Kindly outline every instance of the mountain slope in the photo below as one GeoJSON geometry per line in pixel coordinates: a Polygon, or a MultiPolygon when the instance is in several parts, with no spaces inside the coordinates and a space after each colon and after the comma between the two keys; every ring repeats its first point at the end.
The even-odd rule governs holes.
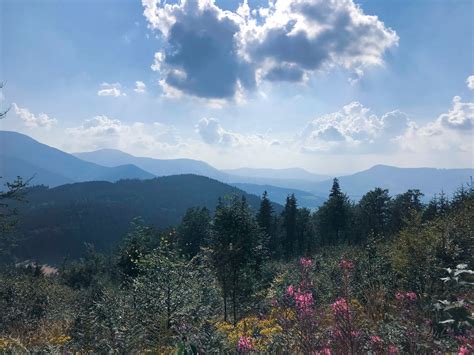
{"type": "Polygon", "coordinates": [[[75,156],[83,160],[110,167],[125,164],[132,164],[157,176],[164,176],[186,174],[193,174],[205,176],[222,181],[227,181],[227,175],[216,169],[204,162],[191,159],[158,159],[143,157],[137,157],[118,150],[110,149],[103,149],[90,152],[74,153],[75,156]]]}
{"type": "Polygon", "coordinates": [[[0,151],[3,158],[1,164],[1,171],[6,175],[20,175],[26,178],[35,176],[31,183],[36,184],[42,183],[53,186],[73,181],[87,181],[100,180],[115,181],[126,178],[136,178],[143,179],[155,177],[153,175],[133,165],[112,167],[114,168],[101,166],[93,163],[84,161],[65,152],[38,142],[27,136],[16,132],[0,131],[0,151]]]}
{"type": "Polygon", "coordinates": [[[286,204],[286,199],[289,194],[294,194],[297,200],[299,207],[304,207],[312,209],[316,208],[322,205],[326,199],[326,198],[319,196],[313,194],[305,191],[294,189],[283,188],[270,185],[262,185],[242,183],[234,183],[230,184],[237,187],[242,190],[255,195],[260,196],[266,191],[270,200],[282,205],[286,204]]]}
{"type": "Polygon", "coordinates": [[[236,169],[222,170],[230,175],[244,177],[258,178],[273,179],[277,178],[280,179],[301,180],[305,180],[315,182],[317,182],[326,180],[330,177],[326,175],[320,175],[309,172],[301,168],[274,169],[264,168],[240,168],[236,169]]]}
{"type": "MultiPolygon", "coordinates": [[[[474,176],[474,169],[447,169],[425,168],[401,168],[383,165],[377,165],[369,169],[351,175],[343,176],[339,178],[341,189],[354,199],[358,199],[370,190],[376,187],[380,187],[389,189],[390,194],[394,195],[402,193],[410,189],[419,189],[425,194],[425,198],[429,199],[435,194],[439,194],[442,190],[448,195],[450,195],[463,184],[469,183],[471,176],[474,176]]],[[[322,182],[317,183],[311,191],[315,194],[327,195],[332,185],[332,180],[327,180],[322,182]]]]}
{"type": "Polygon", "coordinates": [[[133,164],[157,176],[163,176],[183,174],[196,174],[212,178],[222,182],[231,184],[236,183],[245,183],[261,185],[272,185],[278,187],[305,190],[311,189],[316,181],[321,181],[323,176],[316,175],[297,168],[287,169],[246,169],[248,168],[221,171],[202,161],[187,159],[158,159],[143,157],[137,157],[121,151],[112,149],[102,149],[97,151],[77,153],[73,154],[78,158],[101,165],[111,167],[123,164],[133,164]],[[309,180],[290,178],[292,176],[306,176],[309,180]],[[254,171],[256,175],[252,175],[254,171]]]}
{"type": "MultiPolygon", "coordinates": [[[[84,254],[84,243],[92,243],[100,251],[108,250],[116,246],[129,230],[131,221],[136,217],[141,217],[146,225],[152,225],[158,228],[164,228],[178,224],[186,210],[191,207],[198,206],[214,210],[219,198],[234,195],[245,196],[251,207],[257,209],[260,203],[259,197],[247,194],[239,189],[205,177],[194,175],[181,175],[156,178],[149,180],[123,180],[116,183],[104,182],[88,182],[69,184],[50,189],[43,187],[32,188],[26,197],[29,203],[18,205],[20,219],[18,228],[24,242],[18,248],[19,255],[26,259],[34,259],[50,262],[59,262],[64,256],[78,257],[84,254]]],[[[274,205],[275,212],[281,212],[282,206],[274,205]]]]}
{"type": "Polygon", "coordinates": [[[13,182],[17,177],[21,177],[24,181],[30,180],[30,183],[34,185],[43,185],[56,186],[74,182],[74,181],[60,174],[45,170],[21,159],[0,155],[0,172],[1,182],[13,182]]]}

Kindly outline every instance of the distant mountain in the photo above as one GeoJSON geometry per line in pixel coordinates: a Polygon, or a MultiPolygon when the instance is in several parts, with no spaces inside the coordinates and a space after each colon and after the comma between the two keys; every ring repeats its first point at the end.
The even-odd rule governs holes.
{"type": "MultiPolygon", "coordinates": [[[[88,182],[63,185],[55,188],[37,187],[31,188],[26,197],[28,203],[17,205],[20,218],[18,228],[22,241],[17,252],[21,258],[53,263],[58,263],[66,256],[74,258],[81,256],[85,250],[84,243],[93,243],[97,250],[104,251],[115,247],[129,230],[131,221],[136,217],[141,217],[146,225],[164,228],[178,224],[187,209],[194,206],[205,206],[213,212],[220,196],[224,198],[234,195],[245,196],[250,206],[256,210],[260,203],[260,198],[246,193],[239,189],[205,177],[194,175],[178,175],[145,180],[123,180],[115,183],[105,182],[88,182]]],[[[281,212],[282,206],[274,204],[274,208],[277,213],[281,212]]]]}
{"type": "Polygon", "coordinates": [[[323,180],[326,176],[313,174],[299,168],[285,169],[250,169],[246,168],[231,170],[219,170],[202,161],[189,159],[159,159],[143,157],[137,157],[121,151],[112,149],[102,149],[97,151],[77,153],[73,155],[83,160],[91,162],[105,166],[112,167],[122,164],[133,164],[140,168],[157,176],[165,176],[183,174],[195,174],[209,177],[225,183],[245,183],[261,185],[272,185],[278,187],[304,190],[308,190],[313,187],[315,182],[323,180]],[[292,177],[298,176],[307,178],[306,180],[292,177]]]}
{"type": "MultiPolygon", "coordinates": [[[[418,189],[425,194],[425,199],[429,199],[443,190],[447,195],[451,195],[462,184],[466,185],[474,174],[474,169],[447,169],[425,168],[401,168],[383,165],[377,165],[369,169],[350,175],[340,177],[339,180],[342,190],[348,194],[352,199],[358,199],[370,190],[376,187],[380,187],[388,189],[391,195],[399,194],[411,189],[418,189]]],[[[330,179],[325,181],[317,183],[310,191],[315,194],[326,196],[331,188],[332,180],[330,179]]]]}
{"type": "Polygon", "coordinates": [[[294,189],[283,188],[270,185],[262,185],[242,183],[234,183],[230,184],[237,187],[242,190],[255,195],[260,196],[262,195],[264,191],[267,191],[269,199],[279,204],[284,205],[286,201],[287,196],[294,194],[297,200],[299,207],[304,207],[314,209],[322,205],[326,199],[325,197],[317,196],[311,193],[305,191],[294,189]]]}
{"type": "Polygon", "coordinates": [[[6,157],[0,154],[0,190],[2,189],[4,183],[14,181],[17,177],[21,177],[25,180],[31,179],[31,184],[35,185],[58,186],[60,185],[74,182],[74,180],[66,178],[65,176],[43,169],[21,159],[6,157]]]}
{"type": "Polygon", "coordinates": [[[164,176],[186,174],[193,174],[200,175],[223,181],[227,181],[227,175],[208,164],[202,161],[190,159],[159,159],[144,157],[137,157],[118,150],[110,149],[103,149],[90,152],[74,153],[75,156],[83,160],[109,167],[113,167],[124,164],[132,164],[156,176],[164,176]]]}
{"type": "Polygon", "coordinates": [[[102,180],[109,181],[116,181],[122,179],[134,178],[143,179],[153,178],[155,176],[133,165],[126,165],[111,167],[106,167],[89,162],[84,161],[72,155],[38,142],[30,137],[16,132],[0,131],[0,176],[2,176],[4,181],[8,181],[17,176],[21,176],[25,179],[33,178],[30,184],[43,184],[51,186],[57,186],[61,184],[73,182],[102,180]]]}
{"type": "Polygon", "coordinates": [[[273,179],[296,180],[304,180],[313,182],[317,182],[326,180],[331,176],[325,175],[320,175],[309,172],[301,168],[274,169],[264,168],[239,168],[237,169],[228,169],[223,171],[231,175],[235,176],[255,178],[273,179]]]}

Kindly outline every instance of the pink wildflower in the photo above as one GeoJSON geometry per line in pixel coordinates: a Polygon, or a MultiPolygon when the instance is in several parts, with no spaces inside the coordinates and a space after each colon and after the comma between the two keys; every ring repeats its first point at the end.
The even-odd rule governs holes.
{"type": "Polygon", "coordinates": [[[361,336],[361,332],[356,330],[350,332],[351,337],[356,338],[360,337],[361,336]]]}
{"type": "Polygon", "coordinates": [[[302,257],[301,259],[300,257],[300,265],[305,268],[310,268],[312,265],[312,261],[311,259],[302,257]]]}
{"type": "Polygon", "coordinates": [[[331,355],[331,350],[329,348],[325,348],[320,351],[318,351],[314,354],[317,355],[331,355]]]}
{"type": "Polygon", "coordinates": [[[294,295],[294,300],[295,298],[296,305],[299,311],[304,312],[306,313],[310,311],[313,304],[313,296],[311,292],[307,292],[303,293],[304,292],[299,292],[294,295]]]}
{"type": "Polygon", "coordinates": [[[399,350],[397,346],[393,345],[390,345],[388,348],[388,354],[390,355],[394,355],[399,354],[399,350]]]}
{"type": "Polygon", "coordinates": [[[237,347],[239,352],[248,352],[252,350],[253,348],[251,341],[251,338],[243,336],[241,336],[238,341],[237,347]]]}
{"type": "Polygon", "coordinates": [[[291,286],[288,286],[287,291],[286,290],[287,295],[292,297],[294,294],[294,289],[293,285],[289,285],[291,286]]]}
{"type": "Polygon", "coordinates": [[[378,344],[382,343],[382,339],[378,336],[374,335],[375,336],[371,336],[371,342],[374,344],[378,344]]]}
{"type": "Polygon", "coordinates": [[[415,301],[417,298],[417,296],[415,292],[410,291],[405,293],[399,292],[398,291],[395,295],[395,298],[399,301],[403,301],[405,300],[411,302],[415,301]]]}
{"type": "Polygon", "coordinates": [[[349,270],[353,269],[354,265],[352,261],[344,259],[341,259],[339,263],[340,268],[344,270],[349,270]]]}
{"type": "Polygon", "coordinates": [[[342,332],[338,329],[336,328],[331,330],[331,334],[333,338],[342,338],[342,332]]]}
{"type": "Polygon", "coordinates": [[[465,346],[461,346],[458,350],[458,355],[469,355],[469,349],[465,346]]]}
{"type": "Polygon", "coordinates": [[[349,310],[348,304],[346,300],[344,298],[340,298],[334,302],[331,306],[332,309],[335,316],[336,315],[337,316],[343,314],[347,314],[349,310]]]}

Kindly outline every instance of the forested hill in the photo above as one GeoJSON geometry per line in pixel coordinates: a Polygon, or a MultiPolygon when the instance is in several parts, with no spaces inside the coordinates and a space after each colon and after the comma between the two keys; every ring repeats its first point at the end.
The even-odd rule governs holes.
{"type": "MultiPolygon", "coordinates": [[[[209,178],[195,175],[177,175],[145,180],[123,180],[115,183],[105,182],[89,182],[69,184],[50,189],[45,187],[33,187],[26,195],[27,203],[19,204],[19,221],[18,228],[24,240],[19,246],[18,253],[22,258],[58,263],[65,257],[75,258],[84,254],[84,243],[92,243],[97,250],[111,250],[127,233],[134,218],[141,217],[145,223],[159,228],[165,228],[178,224],[188,208],[196,206],[205,207],[214,212],[218,199],[237,194],[245,196],[252,209],[257,209],[260,203],[260,198],[254,195],[247,194],[241,190],[209,178]]],[[[275,210],[281,211],[282,206],[274,205],[275,210]]]]}

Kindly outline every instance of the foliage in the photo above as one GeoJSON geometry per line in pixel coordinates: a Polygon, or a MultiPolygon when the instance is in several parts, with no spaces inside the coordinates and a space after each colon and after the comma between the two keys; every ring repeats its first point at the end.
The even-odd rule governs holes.
{"type": "Polygon", "coordinates": [[[376,189],[369,192],[356,204],[349,202],[335,179],[328,203],[315,212],[298,208],[296,199],[290,195],[282,215],[274,213],[263,196],[261,207],[256,217],[245,199],[238,196],[219,202],[213,215],[205,208],[190,208],[178,227],[159,230],[135,219],[129,234],[115,250],[105,254],[88,245],[84,257],[74,260],[65,260],[55,272],[46,275],[40,265],[26,262],[0,269],[0,352],[19,353],[163,353],[194,354],[207,353],[384,354],[473,353],[473,266],[474,196],[471,189],[461,189],[451,200],[439,198],[424,207],[416,190],[391,198],[386,190],[376,189]]]}

